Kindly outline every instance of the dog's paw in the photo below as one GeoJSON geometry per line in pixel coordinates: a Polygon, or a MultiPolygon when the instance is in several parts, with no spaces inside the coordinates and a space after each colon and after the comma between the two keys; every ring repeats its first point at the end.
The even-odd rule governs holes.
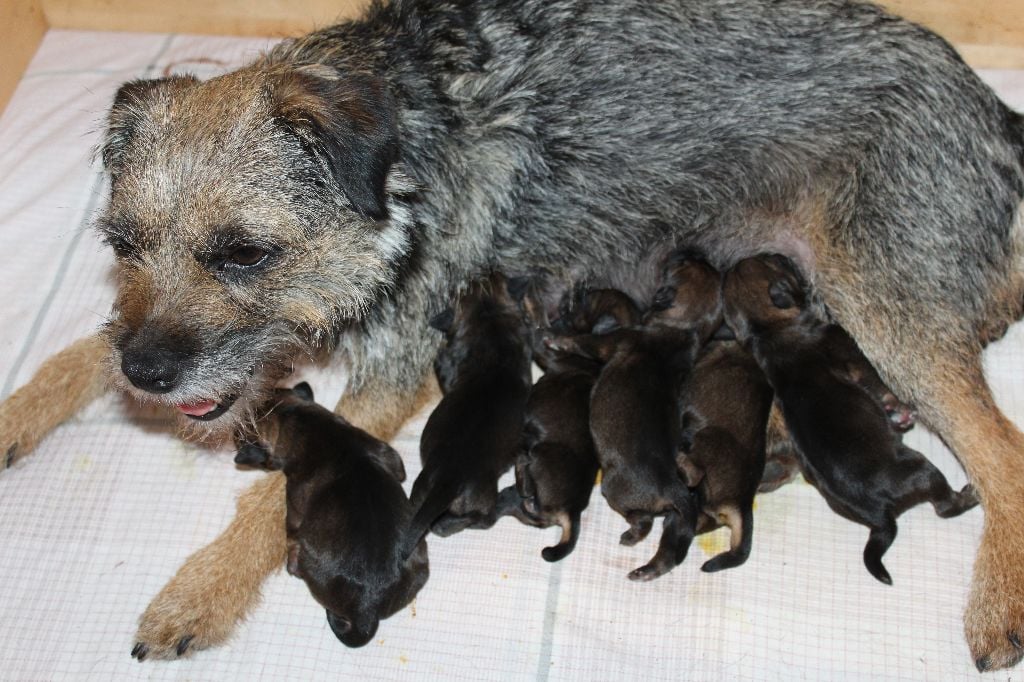
{"type": "Polygon", "coordinates": [[[210,546],[191,556],[175,576],[150,603],[140,620],[131,655],[141,661],[148,658],[172,659],[188,655],[194,651],[222,644],[231,636],[237,622],[241,620],[258,598],[258,588],[250,590],[231,578],[231,565],[223,565],[220,557],[210,546]]]}
{"type": "Polygon", "coordinates": [[[1012,667],[1024,657],[1024,558],[1020,555],[1019,538],[1009,538],[986,531],[976,562],[970,597],[964,619],[966,639],[976,666],[980,672],[1012,667]]]}

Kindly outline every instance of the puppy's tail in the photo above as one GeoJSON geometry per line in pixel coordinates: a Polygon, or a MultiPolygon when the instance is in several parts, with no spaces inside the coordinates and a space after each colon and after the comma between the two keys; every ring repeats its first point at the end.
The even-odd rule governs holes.
{"type": "Polygon", "coordinates": [[[702,565],[701,570],[705,572],[714,572],[739,566],[743,564],[749,557],[752,545],[753,523],[752,505],[747,505],[741,510],[731,509],[726,512],[726,524],[730,529],[731,549],[721,553],[710,559],[702,565]]]}
{"type": "Polygon", "coordinates": [[[561,541],[556,545],[544,548],[541,553],[544,560],[550,562],[555,562],[563,559],[571,553],[575,547],[579,538],[581,514],[578,510],[572,513],[563,512],[559,515],[558,522],[562,529],[561,541]]]}
{"type": "Polygon", "coordinates": [[[450,506],[462,490],[462,483],[449,477],[436,480],[423,471],[414,483],[411,498],[415,505],[411,521],[405,536],[403,556],[408,557],[430,530],[431,526],[450,506]]]}

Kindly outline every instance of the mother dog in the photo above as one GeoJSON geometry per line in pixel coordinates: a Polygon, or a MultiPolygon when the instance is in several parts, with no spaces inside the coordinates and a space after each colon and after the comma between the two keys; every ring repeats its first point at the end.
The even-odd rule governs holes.
{"type": "MultiPolygon", "coordinates": [[[[98,229],[118,254],[119,292],[109,326],[46,362],[37,378],[0,406],[0,445],[10,461],[29,452],[45,433],[110,384],[177,409],[201,431],[224,434],[248,415],[298,355],[338,349],[350,360],[351,380],[338,410],[385,439],[432,393],[428,370],[439,341],[426,322],[470,276],[492,266],[514,274],[545,268],[568,278],[589,278],[629,287],[631,270],[680,244],[702,249],[721,267],[760,251],[792,257],[887,381],[955,451],[982,496],[987,515],[964,624],[979,669],[1015,664],[1024,628],[1024,436],[997,409],[981,371],[980,350],[1022,313],[1021,204],[1024,193],[1024,122],[993,95],[941,38],[871,6],[843,0],[520,0],[399,0],[371,7],[364,18],[284,43],[246,68],[206,81],[180,77],[126,83],[116,95],[101,150],[112,192],[98,229]]],[[[254,601],[259,584],[285,557],[283,477],[275,474],[242,495],[236,519],[216,542],[192,556],[142,616],[136,651],[167,657],[221,642],[254,601]]]]}

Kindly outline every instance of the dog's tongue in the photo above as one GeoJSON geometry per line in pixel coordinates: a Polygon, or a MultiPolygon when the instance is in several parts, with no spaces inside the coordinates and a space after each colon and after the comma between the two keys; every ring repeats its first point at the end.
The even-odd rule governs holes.
{"type": "Polygon", "coordinates": [[[202,416],[212,411],[217,407],[217,403],[211,399],[189,404],[178,404],[176,407],[183,413],[187,415],[198,417],[202,416]]]}

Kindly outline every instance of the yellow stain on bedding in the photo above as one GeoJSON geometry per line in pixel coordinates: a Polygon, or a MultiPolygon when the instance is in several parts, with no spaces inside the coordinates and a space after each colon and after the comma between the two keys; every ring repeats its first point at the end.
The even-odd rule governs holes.
{"type": "Polygon", "coordinates": [[[697,537],[697,544],[707,556],[714,556],[729,549],[729,531],[725,528],[720,528],[710,533],[706,533],[697,537]]]}
{"type": "Polygon", "coordinates": [[[92,467],[93,461],[88,455],[79,455],[73,460],[72,465],[76,471],[87,471],[92,467]]]}

